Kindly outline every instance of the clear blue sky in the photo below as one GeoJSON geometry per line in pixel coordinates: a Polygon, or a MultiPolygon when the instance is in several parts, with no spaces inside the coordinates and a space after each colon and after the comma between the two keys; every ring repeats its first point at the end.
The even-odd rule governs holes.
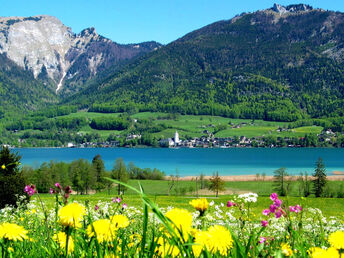
{"type": "MultiPolygon", "coordinates": [[[[225,19],[229,19],[243,12],[251,12],[272,7],[275,2],[284,5],[299,3],[291,1],[282,0],[278,1],[262,0],[147,0],[0,0],[0,16],[32,16],[42,14],[52,15],[57,17],[67,26],[71,27],[74,32],[78,33],[83,29],[89,27],[95,27],[98,33],[119,43],[133,43],[154,40],[164,44],[168,43],[194,30],[214,22],[225,19]]],[[[344,0],[303,0],[302,3],[308,4],[314,7],[324,9],[344,12],[344,0]]]]}

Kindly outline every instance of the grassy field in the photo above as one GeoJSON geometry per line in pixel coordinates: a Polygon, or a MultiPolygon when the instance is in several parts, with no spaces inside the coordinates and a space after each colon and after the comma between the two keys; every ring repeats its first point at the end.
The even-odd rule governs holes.
{"type": "MultiPolygon", "coordinates": [[[[194,189],[195,185],[195,181],[178,181],[174,187],[170,192],[170,196],[167,195],[170,182],[168,181],[140,180],[140,182],[146,194],[161,207],[175,206],[192,210],[188,203],[192,199],[198,197],[194,189]],[[181,188],[189,189],[184,195],[175,195],[181,192],[174,191],[181,188]]],[[[314,198],[313,196],[305,198],[297,197],[298,193],[298,183],[294,182],[289,196],[281,198],[286,201],[291,205],[299,204],[308,207],[318,208],[322,210],[326,216],[344,216],[344,198],[314,198]]],[[[263,181],[253,181],[249,182],[226,182],[225,186],[227,191],[231,191],[235,194],[239,194],[245,192],[254,192],[258,194],[259,198],[257,203],[252,205],[253,211],[261,215],[261,211],[269,206],[271,202],[269,196],[273,191],[273,182],[263,181]]],[[[111,201],[111,198],[117,196],[117,191],[111,188],[110,192],[106,191],[90,195],[72,195],[71,199],[82,202],[89,201],[91,205],[95,205],[99,201],[111,201]]],[[[209,201],[213,200],[217,204],[226,203],[234,197],[231,194],[221,195],[217,197],[211,192],[205,193],[199,190],[198,195],[206,197],[209,201]]],[[[140,207],[142,203],[140,196],[131,190],[127,190],[123,198],[126,203],[131,206],[140,207]]],[[[42,199],[49,207],[53,207],[54,200],[53,196],[46,194],[41,194],[42,199]]],[[[344,187],[344,181],[331,181],[328,186],[332,189],[339,189],[341,185],[344,187]]],[[[129,185],[139,189],[138,180],[130,180],[129,185]]]]}
{"type": "MultiPolygon", "coordinates": [[[[174,119],[157,119],[163,117],[167,117],[168,113],[156,112],[142,112],[131,115],[132,118],[137,119],[152,119],[154,124],[164,124],[169,128],[162,131],[152,134],[158,138],[168,138],[173,137],[177,129],[181,138],[192,137],[198,137],[205,135],[204,131],[214,132],[215,128],[220,125],[228,127],[224,130],[219,131],[214,135],[217,137],[231,137],[236,136],[257,137],[272,135],[278,137],[301,137],[307,134],[312,133],[319,134],[324,128],[317,126],[308,126],[296,128],[288,131],[277,132],[277,128],[289,126],[287,122],[275,122],[259,120],[241,119],[235,119],[216,116],[200,115],[179,115],[174,119]]],[[[76,117],[92,119],[92,118],[105,117],[118,117],[121,113],[100,113],[80,111],[82,112],[73,113],[62,117],[76,118],[76,117]]],[[[126,131],[104,130],[95,130],[87,126],[80,129],[80,133],[98,133],[105,138],[112,134],[126,134],[126,131]]]]}

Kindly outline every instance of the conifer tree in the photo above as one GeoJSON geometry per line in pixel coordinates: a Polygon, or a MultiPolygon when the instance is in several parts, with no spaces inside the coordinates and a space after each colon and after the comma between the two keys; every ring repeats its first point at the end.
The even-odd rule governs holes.
{"type": "Polygon", "coordinates": [[[323,162],[322,158],[319,158],[316,163],[315,172],[314,170],[313,178],[314,176],[313,185],[313,190],[316,198],[317,197],[321,197],[323,193],[325,187],[327,183],[327,178],[325,166],[323,162]]]}

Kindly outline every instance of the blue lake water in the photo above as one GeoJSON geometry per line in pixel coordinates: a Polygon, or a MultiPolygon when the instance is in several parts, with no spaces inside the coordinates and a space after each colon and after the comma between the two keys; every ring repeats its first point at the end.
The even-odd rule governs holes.
{"type": "Polygon", "coordinates": [[[286,167],[289,174],[298,174],[301,172],[313,173],[316,160],[321,156],[324,161],[328,175],[335,171],[344,171],[344,149],[324,148],[253,148],[205,149],[189,149],[185,148],[177,149],[155,148],[49,148],[23,148],[21,149],[15,149],[22,157],[22,164],[37,167],[44,162],[55,161],[59,161],[70,162],[76,159],[82,158],[91,161],[95,155],[100,154],[105,163],[106,169],[111,170],[117,158],[122,157],[126,163],[133,162],[137,166],[143,168],[156,168],[163,171],[168,175],[173,174],[177,171],[180,176],[205,174],[210,176],[214,172],[218,171],[220,175],[240,175],[262,173],[266,173],[266,175],[272,175],[273,171],[281,167],[286,167]]]}

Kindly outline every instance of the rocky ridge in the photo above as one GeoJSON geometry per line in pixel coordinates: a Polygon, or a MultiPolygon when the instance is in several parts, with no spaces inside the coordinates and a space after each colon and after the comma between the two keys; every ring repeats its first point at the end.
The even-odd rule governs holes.
{"type": "Polygon", "coordinates": [[[87,80],[93,77],[99,72],[133,58],[141,54],[152,51],[162,46],[155,42],[124,45],[116,43],[98,34],[94,28],[89,28],[84,30],[78,34],[73,33],[71,29],[63,24],[60,20],[55,17],[44,15],[30,17],[0,17],[0,54],[4,54],[11,60],[24,69],[32,72],[35,78],[43,80],[46,84],[48,83],[55,87],[56,92],[61,92],[61,90],[74,92],[78,91],[87,80]]]}

